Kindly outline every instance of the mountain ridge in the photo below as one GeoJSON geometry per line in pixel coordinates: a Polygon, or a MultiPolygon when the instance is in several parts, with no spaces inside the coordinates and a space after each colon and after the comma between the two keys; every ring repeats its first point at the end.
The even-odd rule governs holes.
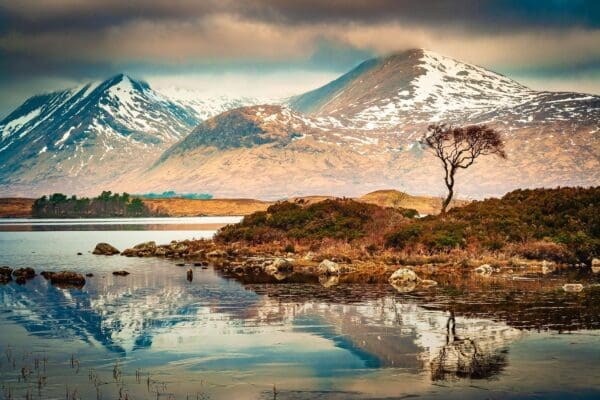
{"type": "MultiPolygon", "coordinates": [[[[353,196],[383,187],[393,187],[419,195],[441,195],[444,191],[437,161],[420,147],[418,141],[431,123],[442,122],[453,124],[485,123],[501,131],[507,143],[508,160],[482,159],[458,177],[461,195],[476,198],[502,194],[519,187],[589,185],[600,184],[600,153],[599,142],[600,97],[581,94],[534,91],[502,75],[423,50],[412,50],[384,58],[368,60],[346,74],[321,87],[290,99],[289,103],[252,122],[262,127],[261,119],[278,119],[284,112],[296,116],[302,127],[299,131],[284,124],[279,126],[279,137],[288,137],[301,132],[292,140],[256,144],[244,149],[234,146],[216,146],[201,140],[190,146],[190,136],[163,154],[160,161],[144,179],[155,187],[178,185],[189,190],[198,185],[218,196],[244,195],[275,199],[318,192],[341,196],[353,196]],[[432,74],[432,80],[423,79],[432,74]]],[[[212,135],[228,137],[228,112],[213,119],[212,135]]],[[[238,109],[237,113],[257,114],[256,108],[238,109]]],[[[270,136],[268,126],[255,135],[270,136]]]]}
{"type": "MultiPolygon", "coordinates": [[[[92,194],[103,188],[141,192],[159,192],[167,190],[209,192],[219,197],[253,197],[273,199],[325,192],[335,196],[354,196],[384,187],[394,188],[417,195],[440,195],[444,192],[438,161],[419,146],[418,141],[430,123],[468,124],[485,123],[500,131],[505,139],[509,160],[482,159],[458,176],[460,195],[475,198],[503,194],[519,187],[586,186],[600,184],[600,96],[565,92],[534,91],[505,76],[428,51],[417,49],[381,58],[368,60],[326,85],[290,99],[288,103],[243,106],[228,110],[189,127],[188,132],[154,143],[150,140],[134,152],[126,153],[118,162],[113,158],[94,165],[95,169],[106,168],[106,163],[116,163],[103,180],[73,174],[68,184],[92,194]]],[[[11,181],[7,195],[48,188],[47,181],[37,186],[26,185],[45,169],[25,160],[24,168],[30,172],[21,192],[14,192],[15,183],[11,181]]],[[[175,102],[174,106],[181,115],[191,115],[191,110],[175,102]]],[[[5,140],[3,121],[0,149],[0,162],[5,140]]],[[[48,158],[49,148],[32,158],[48,158]]],[[[61,132],[53,135],[54,145],[62,139],[61,132]]],[[[52,178],[67,175],[64,168],[52,178]]],[[[114,148],[104,150],[105,158],[113,152],[114,148]]],[[[34,101],[26,111],[36,111],[34,101]]],[[[38,101],[52,101],[47,96],[38,101]]],[[[63,144],[70,144],[68,135],[63,144]]],[[[125,96],[127,104],[132,97],[125,96]]]]}

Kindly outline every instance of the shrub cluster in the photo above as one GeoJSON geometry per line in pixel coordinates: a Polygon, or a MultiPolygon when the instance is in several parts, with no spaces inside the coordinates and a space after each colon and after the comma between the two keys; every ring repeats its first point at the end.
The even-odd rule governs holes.
{"type": "Polygon", "coordinates": [[[431,251],[440,251],[455,248],[465,248],[470,244],[476,243],[482,250],[495,251],[505,249],[510,245],[526,257],[551,259],[557,261],[588,261],[600,253],[600,187],[593,188],[570,188],[517,190],[507,194],[500,199],[489,199],[482,201],[477,201],[463,207],[452,209],[444,216],[431,216],[402,227],[386,237],[386,245],[393,248],[400,249],[418,245],[424,246],[431,251]]]}
{"type": "Polygon", "coordinates": [[[334,199],[311,204],[306,206],[292,202],[280,202],[273,205],[263,212],[257,212],[246,217],[238,224],[226,226],[219,231],[216,240],[226,242],[245,241],[255,243],[263,243],[281,239],[308,240],[334,239],[344,241],[352,241],[370,234],[373,229],[386,229],[382,225],[384,220],[405,219],[403,215],[407,210],[384,209],[378,206],[359,202],[347,199],[334,199]]]}

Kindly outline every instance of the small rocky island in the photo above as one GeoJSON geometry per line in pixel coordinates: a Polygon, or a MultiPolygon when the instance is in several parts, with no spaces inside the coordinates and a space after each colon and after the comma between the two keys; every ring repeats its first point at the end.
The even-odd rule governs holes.
{"type": "MultiPolygon", "coordinates": [[[[177,265],[204,266],[210,264],[224,273],[246,282],[317,282],[330,286],[342,283],[391,283],[399,292],[409,292],[418,288],[433,288],[437,283],[431,276],[473,273],[483,276],[521,276],[525,274],[550,274],[561,269],[590,269],[596,273],[600,267],[600,243],[599,230],[600,188],[561,188],[553,189],[519,190],[500,198],[473,202],[440,215],[421,218],[412,210],[379,206],[346,199],[328,199],[317,203],[280,202],[244,218],[242,222],[222,228],[212,240],[188,240],[159,245],[154,242],[142,243],[119,253],[128,257],[160,257],[177,260],[177,265]]],[[[120,251],[106,243],[99,243],[93,254],[115,255],[120,251]]],[[[581,284],[564,282],[564,291],[581,291],[585,286],[581,284]]]]}

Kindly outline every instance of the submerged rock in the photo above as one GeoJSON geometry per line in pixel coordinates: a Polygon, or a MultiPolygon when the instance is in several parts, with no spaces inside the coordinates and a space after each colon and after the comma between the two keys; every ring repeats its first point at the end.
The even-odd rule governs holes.
{"type": "Polygon", "coordinates": [[[122,270],[120,271],[113,271],[113,273],[112,274],[116,276],[126,276],[130,274],[128,271],[122,270]]]}
{"type": "Polygon", "coordinates": [[[92,253],[96,255],[113,255],[118,254],[120,253],[118,249],[117,249],[113,246],[107,243],[98,243],[92,253]]]}
{"type": "Polygon", "coordinates": [[[584,288],[582,284],[577,284],[564,284],[562,287],[562,289],[566,292],[581,292],[583,289],[584,288]]]}
{"type": "Polygon", "coordinates": [[[423,279],[419,280],[419,286],[427,288],[428,287],[433,287],[438,285],[438,283],[436,281],[427,279],[423,279]]]}
{"type": "Polygon", "coordinates": [[[4,284],[10,282],[12,279],[12,272],[13,272],[12,268],[11,268],[7,266],[3,266],[1,267],[0,268],[0,283],[4,284]]]}
{"type": "Polygon", "coordinates": [[[78,287],[82,287],[85,285],[86,281],[83,275],[72,271],[50,272],[43,271],[41,275],[55,285],[61,285],[78,287]]]}
{"type": "Polygon", "coordinates": [[[36,274],[34,269],[29,267],[24,267],[26,268],[20,268],[13,271],[13,276],[18,279],[18,278],[22,278],[27,280],[30,279],[34,278],[36,274]]]}
{"type": "Polygon", "coordinates": [[[322,261],[321,262],[317,268],[317,273],[320,275],[339,275],[341,272],[339,264],[335,262],[326,259],[322,261]]]}
{"type": "Polygon", "coordinates": [[[323,287],[327,288],[335,286],[339,284],[339,275],[320,275],[319,278],[319,282],[323,287]]]}

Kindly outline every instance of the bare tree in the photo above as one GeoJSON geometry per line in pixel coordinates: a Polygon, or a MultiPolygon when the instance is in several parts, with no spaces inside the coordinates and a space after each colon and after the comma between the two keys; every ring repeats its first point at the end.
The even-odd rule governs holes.
{"type": "Polygon", "coordinates": [[[428,127],[428,132],[421,141],[434,155],[442,161],[445,171],[444,181],[448,190],[448,194],[442,205],[442,214],[444,214],[454,195],[455,174],[459,169],[465,169],[472,165],[479,156],[496,155],[502,158],[507,158],[504,149],[504,143],[499,132],[485,125],[472,125],[464,127],[454,127],[443,124],[435,124],[428,127]]]}

